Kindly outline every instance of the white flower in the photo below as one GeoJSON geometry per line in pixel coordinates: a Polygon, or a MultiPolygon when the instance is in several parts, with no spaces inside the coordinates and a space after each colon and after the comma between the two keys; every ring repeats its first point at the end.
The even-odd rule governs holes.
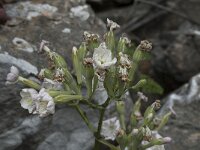
{"type": "Polygon", "coordinates": [[[96,67],[98,69],[106,69],[113,65],[117,62],[117,59],[116,58],[112,59],[112,55],[111,50],[110,50],[107,48],[105,43],[101,43],[98,48],[95,48],[93,55],[94,67],[96,67]]]}
{"type": "Polygon", "coordinates": [[[34,89],[30,88],[25,88],[27,89],[22,89],[22,92],[21,90],[20,94],[22,98],[20,102],[21,106],[25,109],[28,109],[29,113],[33,113],[34,112],[36,108],[35,101],[37,97],[38,92],[34,89]]]}
{"type": "Polygon", "coordinates": [[[55,81],[45,78],[44,79],[44,80],[42,84],[42,87],[46,89],[59,90],[63,90],[63,88],[62,83],[55,81]]]}
{"type": "Polygon", "coordinates": [[[13,65],[10,69],[10,73],[7,74],[7,76],[6,81],[7,79],[6,84],[13,84],[17,82],[19,75],[19,70],[14,66],[13,65]]]}
{"type": "Polygon", "coordinates": [[[120,128],[120,125],[119,120],[115,117],[112,118],[104,121],[103,122],[102,128],[101,135],[105,137],[105,140],[110,140],[108,139],[112,140],[116,140],[115,139],[120,128]]]}
{"type": "Polygon", "coordinates": [[[36,104],[35,102],[36,106],[36,109],[35,114],[39,114],[41,118],[42,117],[45,117],[49,115],[50,114],[54,114],[55,112],[55,104],[52,97],[46,92],[44,88],[42,88],[39,92],[38,96],[37,97],[36,104]]]}

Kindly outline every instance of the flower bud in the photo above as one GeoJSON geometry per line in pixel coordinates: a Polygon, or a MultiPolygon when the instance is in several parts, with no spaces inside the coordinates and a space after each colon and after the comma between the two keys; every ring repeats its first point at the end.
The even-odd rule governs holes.
{"type": "Polygon", "coordinates": [[[120,124],[122,128],[122,129],[126,130],[125,119],[125,105],[123,101],[117,101],[116,104],[117,111],[119,116],[120,124]]]}
{"type": "Polygon", "coordinates": [[[118,44],[117,52],[120,53],[118,52],[123,52],[123,54],[126,50],[128,46],[129,48],[131,45],[131,41],[126,37],[120,37],[118,44]]]}
{"type": "Polygon", "coordinates": [[[59,95],[54,98],[54,101],[57,103],[65,103],[69,102],[73,100],[81,100],[82,98],[82,96],[80,95],[76,95],[62,94],[64,95],[59,95]]]}
{"type": "Polygon", "coordinates": [[[82,65],[79,60],[77,55],[78,51],[76,47],[73,47],[72,52],[72,56],[73,64],[77,79],[78,84],[80,85],[82,82],[82,65]]]}
{"type": "Polygon", "coordinates": [[[149,113],[144,119],[144,123],[143,124],[147,126],[149,126],[152,120],[153,120],[154,114],[155,113],[149,113]]]}
{"type": "Polygon", "coordinates": [[[106,90],[108,95],[111,97],[115,97],[114,89],[115,87],[115,80],[116,82],[115,78],[114,73],[110,72],[105,72],[104,86],[106,90]]]}
{"type": "Polygon", "coordinates": [[[125,112],[125,103],[122,101],[117,101],[116,103],[116,107],[119,114],[124,114],[125,112]]]}
{"type": "MultiPolygon", "coordinates": [[[[73,92],[77,93],[81,92],[79,90],[76,82],[67,68],[58,68],[55,73],[54,76],[54,81],[62,82],[62,83],[67,85],[67,87],[69,87],[73,92]]],[[[64,88],[66,89],[64,90],[70,90],[68,89],[64,88]]]]}
{"type": "Polygon", "coordinates": [[[19,74],[19,70],[14,66],[13,65],[10,69],[10,73],[7,74],[6,81],[6,85],[11,84],[13,84],[17,82],[18,80],[19,74]]]}
{"type": "Polygon", "coordinates": [[[86,45],[87,44],[83,42],[80,46],[78,50],[78,57],[79,61],[81,61],[82,62],[85,57],[87,50],[86,45]]]}
{"type": "Polygon", "coordinates": [[[52,79],[53,78],[53,74],[52,71],[46,68],[45,69],[41,69],[41,70],[38,75],[39,78],[42,79],[47,78],[52,79]]]}
{"type": "Polygon", "coordinates": [[[161,129],[165,126],[168,121],[170,116],[171,116],[172,112],[168,112],[170,113],[165,114],[163,118],[162,118],[160,123],[158,127],[157,126],[156,130],[160,130],[161,129]]]}
{"type": "Polygon", "coordinates": [[[84,75],[86,83],[87,91],[87,98],[88,96],[89,100],[92,95],[93,89],[93,85],[92,83],[94,75],[93,62],[92,58],[85,58],[83,62],[84,66],[83,72],[84,70],[84,75]]]}
{"type": "Polygon", "coordinates": [[[165,137],[163,138],[154,139],[149,143],[152,145],[161,145],[166,144],[172,141],[173,140],[169,137],[165,137]]]}
{"type": "Polygon", "coordinates": [[[160,107],[160,100],[156,100],[152,105],[147,108],[144,114],[145,119],[150,113],[151,113],[155,114],[155,110],[158,110],[160,107]]]}
{"type": "MultiPolygon", "coordinates": [[[[138,81],[139,82],[135,85],[130,88],[136,90],[142,87],[147,83],[146,79],[140,79],[142,80],[138,81]]],[[[141,100],[143,100],[142,98],[141,100]]],[[[140,98],[140,97],[139,96],[139,98],[140,98]]]]}
{"type": "Polygon", "coordinates": [[[19,75],[18,80],[24,84],[25,85],[31,88],[33,88],[39,90],[40,90],[41,86],[35,82],[31,80],[24,78],[20,76],[19,75]]]}
{"type": "Polygon", "coordinates": [[[115,50],[114,52],[115,48],[115,39],[113,31],[110,31],[104,35],[105,41],[107,42],[105,42],[109,50],[111,50],[112,54],[113,57],[114,55],[115,50]]]}
{"type": "Polygon", "coordinates": [[[137,70],[139,62],[145,57],[147,51],[148,52],[150,51],[152,47],[151,43],[150,43],[147,41],[141,41],[140,45],[138,46],[134,52],[133,57],[134,64],[133,62],[132,65],[129,76],[131,81],[133,80],[135,73],[136,69],[137,70]]]}
{"type": "Polygon", "coordinates": [[[51,52],[50,54],[49,52],[50,57],[54,64],[55,64],[56,68],[67,68],[67,66],[66,62],[62,56],[55,52],[51,52]]]}

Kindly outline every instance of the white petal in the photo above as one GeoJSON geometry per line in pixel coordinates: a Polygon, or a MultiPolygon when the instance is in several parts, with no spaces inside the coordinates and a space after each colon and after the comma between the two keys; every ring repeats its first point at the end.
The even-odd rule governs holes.
{"type": "Polygon", "coordinates": [[[27,109],[28,109],[29,113],[32,113],[35,109],[35,105],[33,100],[31,99],[21,99],[20,103],[22,108],[27,109]]]}
{"type": "Polygon", "coordinates": [[[115,140],[116,136],[117,136],[117,132],[118,132],[120,128],[120,124],[118,119],[116,117],[103,121],[102,131],[101,133],[105,138],[107,140],[115,140]]]}

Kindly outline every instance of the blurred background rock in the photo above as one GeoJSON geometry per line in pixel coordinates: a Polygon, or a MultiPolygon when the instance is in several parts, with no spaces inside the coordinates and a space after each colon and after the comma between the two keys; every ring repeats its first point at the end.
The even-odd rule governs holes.
{"type": "MultiPolygon", "coordinates": [[[[162,101],[164,105],[160,112],[166,111],[169,106],[173,106],[177,114],[176,119],[172,118],[166,128],[162,131],[165,136],[170,136],[175,140],[165,149],[172,150],[199,150],[200,132],[199,114],[200,100],[200,81],[198,73],[200,73],[200,46],[199,42],[200,38],[200,0],[92,0],[61,0],[57,1],[41,0],[4,0],[0,2],[0,105],[0,150],[69,150],[90,150],[93,142],[92,136],[89,132],[79,116],[74,110],[65,106],[58,106],[57,110],[55,115],[49,118],[41,119],[35,116],[30,116],[25,110],[21,109],[19,102],[20,100],[19,93],[21,85],[5,86],[5,78],[11,65],[17,66],[26,77],[34,78],[40,69],[46,65],[45,55],[40,55],[36,52],[40,43],[44,39],[50,41],[52,48],[65,57],[70,67],[71,50],[73,45],[78,46],[82,39],[82,35],[85,30],[101,34],[106,31],[105,23],[107,18],[111,19],[119,23],[122,27],[116,33],[117,36],[125,33],[134,43],[138,44],[141,40],[148,39],[153,43],[152,60],[142,63],[140,70],[155,79],[165,90],[162,101]]],[[[97,113],[90,113],[92,110],[86,110],[92,121],[96,123],[97,113]]]]}

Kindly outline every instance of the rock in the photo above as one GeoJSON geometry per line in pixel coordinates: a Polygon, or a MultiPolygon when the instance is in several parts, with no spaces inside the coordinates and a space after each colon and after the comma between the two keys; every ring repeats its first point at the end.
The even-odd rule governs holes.
{"type": "Polygon", "coordinates": [[[25,119],[24,119],[22,123],[17,127],[10,130],[0,135],[0,143],[1,145],[0,150],[13,150],[17,148],[21,143],[22,145],[23,140],[28,136],[35,134],[39,129],[39,125],[41,124],[41,121],[39,117],[30,117],[25,119]]]}
{"type": "Polygon", "coordinates": [[[26,1],[28,2],[19,2],[15,4],[16,5],[10,4],[6,5],[6,9],[5,7],[7,14],[11,17],[18,17],[23,18],[29,20],[30,20],[34,17],[36,17],[42,15],[47,16],[51,16],[59,9],[56,7],[52,6],[48,4],[33,4],[32,2],[26,1]]]}
{"type": "Polygon", "coordinates": [[[67,148],[67,144],[66,146],[67,141],[66,137],[60,132],[54,132],[56,133],[52,133],[43,143],[41,143],[37,149],[38,150],[66,150],[67,148]]]}
{"type": "Polygon", "coordinates": [[[171,77],[173,81],[174,80],[179,83],[183,83],[187,82],[190,78],[199,72],[200,68],[200,61],[199,56],[200,58],[200,54],[197,50],[197,46],[198,48],[200,46],[197,41],[200,39],[200,37],[197,33],[197,32],[192,32],[193,30],[195,31],[195,26],[189,23],[185,23],[179,27],[179,30],[174,33],[176,35],[168,34],[171,39],[170,45],[168,45],[165,49],[155,46],[155,48],[153,52],[154,56],[155,59],[152,60],[155,73],[159,74],[163,74],[166,76],[171,77]]]}
{"type": "Polygon", "coordinates": [[[171,109],[175,111],[174,113],[176,113],[176,117],[171,117],[168,124],[167,125],[162,131],[162,135],[169,136],[173,139],[172,143],[166,145],[166,150],[185,150],[189,149],[194,150],[199,150],[200,148],[199,142],[200,140],[200,115],[199,111],[200,103],[200,74],[196,75],[197,76],[192,77],[190,81],[186,84],[176,91],[172,93],[163,100],[166,101],[166,102],[158,115],[162,115],[167,112],[171,109]]]}
{"type": "Polygon", "coordinates": [[[112,0],[116,3],[122,5],[126,4],[130,4],[134,1],[132,0],[112,0]]]}
{"type": "Polygon", "coordinates": [[[31,53],[35,50],[34,49],[28,42],[23,39],[16,37],[15,37],[12,42],[13,42],[14,46],[16,46],[16,49],[19,50],[20,50],[31,53]]]}
{"type": "MultiPolygon", "coordinates": [[[[84,149],[90,149],[94,139],[80,117],[74,109],[61,105],[57,106],[55,115],[41,119],[39,124],[37,126],[33,123],[26,127],[20,125],[25,121],[34,117],[28,113],[28,112],[20,107],[20,98],[19,93],[22,86],[21,84],[5,86],[5,82],[6,76],[9,71],[11,65],[17,66],[23,76],[31,78],[36,76],[40,69],[48,65],[45,55],[37,53],[41,40],[46,40],[50,42],[50,48],[54,50],[63,56],[69,65],[69,70],[72,67],[70,57],[71,59],[71,51],[73,46],[79,46],[82,40],[83,32],[88,31],[96,33],[104,33],[106,28],[103,22],[97,18],[95,16],[92,10],[81,1],[81,5],[76,1],[62,1],[34,0],[29,2],[20,2],[4,5],[6,10],[14,19],[22,21],[21,23],[17,23],[13,25],[2,26],[0,30],[0,39],[1,43],[0,58],[0,98],[0,118],[1,122],[0,127],[0,138],[1,136],[0,145],[1,143],[0,150],[7,150],[14,149],[19,150],[26,149],[30,150],[41,149],[45,150],[50,148],[57,149],[84,149]],[[89,18],[83,20],[79,17],[74,16],[70,16],[70,9],[78,6],[84,6],[84,11],[89,14],[89,18]],[[39,11],[39,15],[34,15],[34,17],[29,17],[32,8],[35,13],[39,5],[46,10],[51,10],[48,8],[57,8],[57,11],[51,15],[49,15],[44,12],[39,11]],[[28,50],[22,46],[13,41],[17,37],[27,44],[33,48],[33,51],[28,50]],[[18,9],[18,6],[23,6],[26,4],[31,7],[26,7],[22,9],[18,9]],[[54,141],[53,145],[49,145],[48,141],[54,141]],[[67,28],[71,31],[64,30],[67,34],[62,31],[67,28]],[[81,139],[77,139],[77,137],[81,137],[81,139]],[[58,139],[59,136],[62,139],[58,139]]],[[[92,122],[96,123],[97,113],[86,108],[83,108],[92,122]]]]}
{"type": "Polygon", "coordinates": [[[73,17],[76,17],[83,21],[87,20],[90,16],[89,12],[87,11],[88,7],[87,5],[82,5],[84,6],[79,6],[73,7],[70,9],[71,13],[70,11],[70,15],[73,19],[73,17]]]}
{"type": "Polygon", "coordinates": [[[8,19],[9,21],[9,18],[5,11],[3,7],[3,3],[2,5],[0,1],[0,24],[5,24],[8,19]]]}

